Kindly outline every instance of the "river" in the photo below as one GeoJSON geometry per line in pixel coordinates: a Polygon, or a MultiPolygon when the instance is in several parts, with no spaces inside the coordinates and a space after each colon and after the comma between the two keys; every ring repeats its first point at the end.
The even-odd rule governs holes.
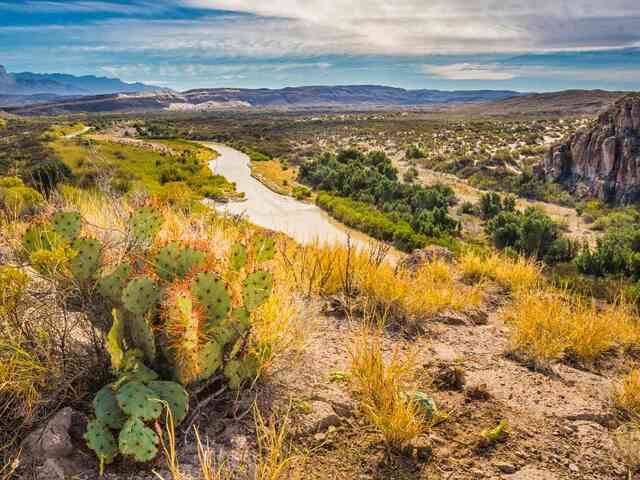
{"type": "Polygon", "coordinates": [[[281,195],[271,190],[252,176],[249,157],[241,152],[230,147],[215,143],[199,142],[203,145],[218,152],[219,156],[211,161],[209,165],[214,173],[224,176],[227,180],[236,184],[237,191],[245,193],[245,200],[226,203],[216,203],[215,207],[218,211],[234,215],[244,215],[251,222],[262,227],[283,232],[301,243],[310,243],[315,241],[346,244],[349,237],[354,245],[361,247],[367,247],[371,239],[361,233],[350,229],[334,220],[325,212],[315,205],[299,201],[291,197],[281,195]]]}

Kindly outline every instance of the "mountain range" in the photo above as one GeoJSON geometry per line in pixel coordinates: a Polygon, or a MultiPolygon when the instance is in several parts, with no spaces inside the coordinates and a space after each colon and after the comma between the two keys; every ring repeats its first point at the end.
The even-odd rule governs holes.
{"type": "Polygon", "coordinates": [[[18,73],[8,73],[5,67],[0,64],[0,95],[17,97],[22,96],[47,95],[64,96],[99,95],[104,94],[159,91],[163,89],[141,83],[127,83],[113,78],[90,76],[77,76],[57,73],[46,74],[26,72],[18,73]]]}

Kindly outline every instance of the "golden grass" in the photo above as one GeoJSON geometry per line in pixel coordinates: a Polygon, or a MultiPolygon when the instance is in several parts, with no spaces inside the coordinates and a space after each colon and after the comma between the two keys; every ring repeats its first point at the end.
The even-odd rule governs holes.
{"type": "Polygon", "coordinates": [[[291,446],[288,440],[288,414],[278,420],[272,416],[266,421],[258,407],[254,403],[254,417],[258,450],[256,459],[255,480],[273,480],[296,479],[304,478],[302,471],[303,458],[299,455],[293,453],[291,446]]]}
{"type": "Polygon", "coordinates": [[[196,441],[198,460],[202,480],[232,480],[234,477],[234,473],[227,467],[226,462],[218,462],[214,453],[208,446],[204,446],[201,440],[198,429],[194,426],[196,441]]]}
{"type": "Polygon", "coordinates": [[[266,186],[277,193],[285,195],[290,195],[295,185],[297,185],[297,169],[289,167],[286,170],[278,160],[266,160],[264,161],[255,161],[251,162],[251,169],[252,175],[266,186]]]}
{"type": "Polygon", "coordinates": [[[368,325],[364,325],[354,337],[351,348],[351,378],[359,395],[362,408],[365,414],[382,435],[388,448],[397,451],[425,430],[426,425],[420,413],[420,407],[415,400],[406,395],[405,389],[414,367],[414,360],[412,355],[401,358],[396,349],[388,361],[384,357],[381,336],[379,327],[372,328],[368,325]]]}
{"type": "Polygon", "coordinates": [[[614,406],[627,417],[636,420],[640,420],[640,369],[632,369],[626,376],[624,376],[621,380],[614,388],[613,397],[614,406]]]}
{"type": "Polygon", "coordinates": [[[521,291],[505,312],[504,318],[511,327],[511,347],[531,360],[546,364],[561,357],[567,352],[583,363],[591,363],[607,352],[618,347],[630,348],[637,345],[640,330],[631,312],[631,307],[621,302],[600,308],[593,303],[574,297],[564,292],[549,289],[541,290],[521,291]]]}
{"type": "Polygon", "coordinates": [[[277,284],[272,294],[266,302],[258,308],[253,317],[251,337],[252,345],[260,362],[260,374],[271,367],[274,359],[288,352],[299,352],[303,350],[307,336],[313,328],[313,319],[301,317],[299,305],[289,289],[277,284]]]}
{"type": "Polygon", "coordinates": [[[486,257],[474,252],[466,252],[459,260],[459,267],[464,277],[476,281],[484,279],[493,280],[501,286],[515,292],[531,289],[543,285],[542,265],[534,260],[521,257],[513,259],[494,252],[486,257]]]}

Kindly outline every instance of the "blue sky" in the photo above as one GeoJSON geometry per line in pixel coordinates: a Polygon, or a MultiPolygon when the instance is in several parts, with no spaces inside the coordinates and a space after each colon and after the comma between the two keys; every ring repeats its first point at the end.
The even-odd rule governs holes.
{"type": "Polygon", "coordinates": [[[640,86],[640,0],[141,0],[0,0],[0,62],[10,71],[54,72],[119,77],[126,81],[141,81],[182,90],[205,87],[273,87],[328,84],[382,84],[410,88],[467,89],[513,89],[523,91],[547,91],[574,88],[599,88],[613,90],[638,90],[640,86]]]}

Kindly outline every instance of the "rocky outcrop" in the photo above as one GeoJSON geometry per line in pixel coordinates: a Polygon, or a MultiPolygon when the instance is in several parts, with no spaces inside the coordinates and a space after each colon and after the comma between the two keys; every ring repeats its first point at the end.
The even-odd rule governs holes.
{"type": "Polygon", "coordinates": [[[618,101],[609,109],[600,115],[595,123],[587,129],[577,132],[565,143],[556,145],[550,149],[538,171],[544,178],[562,183],[574,191],[583,183],[591,195],[606,201],[618,203],[630,203],[640,201],[640,94],[631,94],[618,101]]]}

